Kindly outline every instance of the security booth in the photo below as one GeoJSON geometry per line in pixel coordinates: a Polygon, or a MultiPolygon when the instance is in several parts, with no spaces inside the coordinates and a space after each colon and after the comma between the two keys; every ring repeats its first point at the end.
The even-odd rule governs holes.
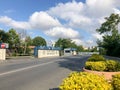
{"type": "Polygon", "coordinates": [[[0,60],[6,60],[6,44],[4,43],[0,43],[0,60]]]}
{"type": "Polygon", "coordinates": [[[62,50],[58,47],[46,46],[36,46],[34,49],[34,56],[39,58],[48,57],[55,57],[60,56],[60,50],[62,50]]]}
{"type": "Polygon", "coordinates": [[[66,56],[77,55],[76,48],[65,48],[64,51],[64,55],[66,56]]]}

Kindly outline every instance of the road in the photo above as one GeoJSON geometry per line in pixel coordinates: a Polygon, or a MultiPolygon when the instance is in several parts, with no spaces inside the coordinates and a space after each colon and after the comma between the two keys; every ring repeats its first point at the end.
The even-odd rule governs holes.
{"type": "Polygon", "coordinates": [[[18,60],[14,59],[15,60],[7,60],[7,62],[3,63],[0,64],[0,90],[57,90],[57,88],[65,77],[67,77],[68,74],[73,71],[81,71],[84,64],[88,57],[86,56],[69,56],[71,57],[66,57],[48,58],[44,58],[40,59],[34,58],[22,58],[18,60]]]}

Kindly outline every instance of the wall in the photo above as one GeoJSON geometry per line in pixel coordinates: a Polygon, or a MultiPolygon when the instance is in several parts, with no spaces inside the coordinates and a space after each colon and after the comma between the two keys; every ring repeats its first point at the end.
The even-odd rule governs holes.
{"type": "Polygon", "coordinates": [[[6,49],[0,49],[0,60],[5,60],[6,58],[6,49]]]}
{"type": "Polygon", "coordinates": [[[59,56],[59,50],[38,50],[38,58],[47,57],[54,57],[59,56]]]}

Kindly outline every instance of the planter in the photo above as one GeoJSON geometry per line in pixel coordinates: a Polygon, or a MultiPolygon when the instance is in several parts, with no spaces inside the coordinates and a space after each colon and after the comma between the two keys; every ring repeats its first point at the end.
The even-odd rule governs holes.
{"type": "Polygon", "coordinates": [[[85,72],[88,72],[93,73],[99,75],[103,75],[104,76],[106,80],[111,80],[112,79],[112,75],[114,75],[120,73],[120,72],[110,72],[98,71],[94,71],[83,68],[84,73],[85,72]]]}

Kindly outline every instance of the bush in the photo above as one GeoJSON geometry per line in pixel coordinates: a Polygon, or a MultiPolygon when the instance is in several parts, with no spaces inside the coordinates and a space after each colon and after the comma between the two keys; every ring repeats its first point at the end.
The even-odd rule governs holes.
{"type": "Polygon", "coordinates": [[[106,67],[106,65],[104,61],[100,61],[98,62],[86,62],[85,67],[86,69],[98,71],[105,71],[106,67]]]}
{"type": "Polygon", "coordinates": [[[112,83],[114,90],[120,90],[120,74],[115,74],[117,75],[113,75],[112,82],[112,83]]]}
{"type": "Polygon", "coordinates": [[[90,61],[94,61],[92,62],[101,61],[105,61],[105,59],[102,55],[94,54],[87,60],[90,61]]]}
{"type": "Polygon", "coordinates": [[[111,90],[112,88],[110,84],[104,79],[104,77],[96,75],[97,74],[94,74],[86,72],[82,72],[78,73],[79,72],[75,72],[71,74],[70,73],[69,77],[65,78],[67,79],[64,79],[62,83],[59,87],[60,90],[111,90]]]}
{"type": "Polygon", "coordinates": [[[106,63],[106,71],[120,71],[120,62],[119,62],[115,60],[107,60],[106,63]]]}

